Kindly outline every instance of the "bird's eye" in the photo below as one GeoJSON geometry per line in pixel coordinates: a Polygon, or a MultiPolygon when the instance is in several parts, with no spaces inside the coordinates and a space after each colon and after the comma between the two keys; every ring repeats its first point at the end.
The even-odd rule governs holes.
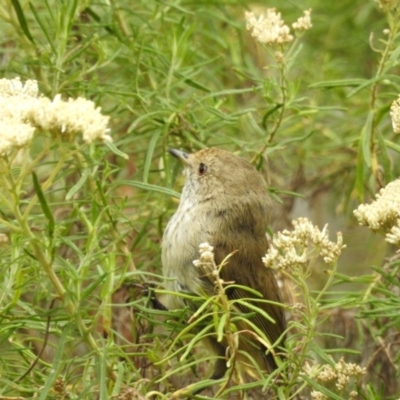
{"type": "Polygon", "coordinates": [[[207,170],[207,166],[203,163],[200,163],[199,165],[198,172],[200,176],[204,175],[205,174],[207,170]]]}

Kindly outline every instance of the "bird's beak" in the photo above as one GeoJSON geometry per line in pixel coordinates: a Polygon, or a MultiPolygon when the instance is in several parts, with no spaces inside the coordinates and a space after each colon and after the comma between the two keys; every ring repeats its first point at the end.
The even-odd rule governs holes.
{"type": "Polygon", "coordinates": [[[188,159],[189,157],[189,153],[186,153],[182,151],[175,149],[169,149],[168,152],[175,157],[181,161],[185,166],[188,165],[189,165],[188,159]]]}

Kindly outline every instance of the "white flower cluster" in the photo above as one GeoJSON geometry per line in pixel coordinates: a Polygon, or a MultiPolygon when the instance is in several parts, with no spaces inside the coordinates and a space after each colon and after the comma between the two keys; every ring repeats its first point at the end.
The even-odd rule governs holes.
{"type": "Polygon", "coordinates": [[[193,261],[193,265],[201,271],[204,276],[207,276],[210,281],[214,283],[218,280],[218,269],[215,263],[214,257],[213,248],[209,243],[203,243],[199,245],[199,250],[200,258],[193,261]]]}
{"type": "Polygon", "coordinates": [[[29,108],[26,104],[29,100],[38,97],[38,88],[35,81],[29,80],[23,85],[19,79],[8,80],[6,79],[0,79],[0,157],[12,149],[23,147],[32,139],[35,129],[27,120],[26,115],[29,108]]]}
{"type": "MultiPolygon", "coordinates": [[[[257,41],[264,44],[284,44],[292,41],[293,37],[290,33],[290,28],[284,22],[281,17],[281,13],[277,12],[275,8],[270,8],[266,10],[265,15],[256,16],[253,12],[245,12],[246,26],[247,30],[251,31],[251,35],[256,38],[257,41]]],[[[304,16],[300,17],[292,26],[294,30],[306,30],[312,28],[311,19],[311,9],[304,11],[304,16]]]]}
{"type": "Polygon", "coordinates": [[[253,12],[245,12],[246,26],[247,30],[251,30],[251,35],[257,39],[260,43],[269,44],[281,44],[289,42],[293,40],[293,36],[290,33],[290,29],[281,18],[281,14],[272,8],[266,10],[266,15],[261,15],[257,18],[253,12]]]}
{"type": "Polygon", "coordinates": [[[398,98],[398,99],[393,102],[390,109],[390,115],[392,120],[393,132],[399,134],[400,132],[400,94],[398,98]]]}
{"type": "MultiPolygon", "coordinates": [[[[31,140],[33,136],[35,128],[28,124],[24,123],[10,119],[8,120],[0,120],[0,157],[6,154],[14,148],[20,148],[26,146],[31,140]]],[[[0,100],[0,107],[2,106],[0,100]]]]}
{"type": "Polygon", "coordinates": [[[79,97],[76,99],[69,98],[68,101],[63,101],[60,95],[56,95],[52,101],[47,98],[40,98],[40,106],[33,110],[30,116],[32,123],[41,130],[68,136],[73,136],[82,132],[83,139],[86,143],[90,143],[96,140],[111,141],[111,137],[106,134],[109,130],[107,128],[109,117],[101,115],[100,108],[96,108],[92,101],[79,97]]]}
{"type": "MultiPolygon", "coordinates": [[[[343,357],[332,366],[327,364],[322,365],[322,367],[319,365],[310,366],[307,362],[303,368],[305,373],[317,381],[324,383],[334,383],[338,391],[343,393],[346,389],[348,391],[352,388],[347,386],[351,383],[352,377],[356,382],[366,374],[366,368],[365,368],[353,363],[346,363],[343,357]]],[[[320,391],[313,391],[311,394],[311,398],[315,400],[324,400],[328,398],[320,391]]],[[[349,399],[353,399],[357,398],[357,391],[351,390],[349,394],[349,399]]]]}
{"type": "Polygon", "coordinates": [[[311,399],[314,400],[326,400],[329,398],[321,392],[315,390],[311,392],[311,399]]]}
{"type": "Polygon", "coordinates": [[[360,367],[359,365],[352,363],[345,363],[343,356],[333,367],[327,364],[323,365],[321,370],[316,377],[316,379],[322,382],[329,382],[336,381],[335,385],[339,391],[344,390],[349,383],[351,378],[354,377],[356,378],[361,377],[366,374],[366,368],[360,367]]]}
{"type": "Polygon", "coordinates": [[[218,267],[215,263],[214,256],[214,248],[208,243],[201,243],[199,246],[200,259],[193,261],[193,265],[200,270],[202,276],[206,277],[213,284],[218,287],[222,287],[224,280],[219,277],[218,267]]]}
{"type": "Polygon", "coordinates": [[[16,96],[28,98],[33,97],[38,97],[39,93],[37,82],[34,80],[27,80],[24,85],[19,78],[17,78],[11,80],[2,78],[4,79],[0,79],[0,92],[2,96],[7,97],[11,97],[16,96]]]}
{"type": "Polygon", "coordinates": [[[309,9],[304,11],[304,16],[298,18],[298,20],[294,23],[292,25],[293,29],[296,30],[302,31],[303,30],[308,30],[312,28],[311,17],[311,9],[309,9]]]}
{"type": "Polygon", "coordinates": [[[374,231],[382,231],[385,235],[385,240],[390,243],[400,246],[400,178],[390,183],[377,194],[375,201],[369,204],[361,204],[354,212],[355,215],[360,224],[367,226],[374,231]]]}
{"type": "Polygon", "coordinates": [[[111,137],[107,134],[110,130],[107,128],[109,117],[101,115],[100,108],[96,108],[93,102],[82,98],[62,100],[60,95],[55,96],[54,101],[39,95],[37,81],[29,80],[24,84],[17,78],[12,80],[0,79],[0,156],[5,155],[13,149],[27,146],[31,140],[36,129],[68,138],[82,132],[84,142],[90,143],[97,140],[111,141],[111,137]]]}
{"type": "MultiPolygon", "coordinates": [[[[319,391],[315,391],[315,390],[311,392],[311,399],[314,400],[328,400],[328,397],[321,392],[319,391]]],[[[349,394],[349,400],[354,400],[358,398],[358,392],[353,390],[349,394]]]]}
{"type": "Polygon", "coordinates": [[[340,255],[342,250],[345,246],[342,240],[342,234],[338,231],[336,243],[330,241],[327,226],[321,231],[306,218],[300,218],[292,222],[294,229],[293,231],[285,230],[276,234],[273,238],[271,246],[263,260],[264,264],[268,267],[280,269],[292,268],[296,266],[306,266],[309,262],[310,255],[316,253],[321,256],[325,263],[330,264],[334,263],[340,255]]]}

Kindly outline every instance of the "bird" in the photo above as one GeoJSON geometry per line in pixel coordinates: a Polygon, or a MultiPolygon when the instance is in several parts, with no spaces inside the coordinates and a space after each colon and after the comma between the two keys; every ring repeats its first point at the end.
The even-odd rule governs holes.
{"type": "MultiPolygon", "coordinates": [[[[163,302],[167,309],[178,309],[188,307],[187,300],[174,293],[189,293],[200,296],[205,293],[211,296],[215,293],[215,285],[196,268],[193,261],[199,258],[199,244],[208,243],[213,247],[215,263],[218,265],[230,255],[220,272],[220,278],[235,285],[227,288],[227,295],[230,300],[245,300],[270,315],[270,319],[248,307],[240,301],[236,301],[238,311],[244,315],[242,333],[239,337],[239,349],[248,352],[261,370],[270,373],[277,368],[276,353],[256,339],[257,335],[244,333],[254,330],[249,321],[267,336],[271,344],[284,348],[286,325],[286,321],[279,288],[273,270],[263,265],[262,258],[268,250],[268,243],[266,232],[271,213],[272,203],[261,174],[246,160],[224,149],[212,147],[203,149],[191,154],[177,149],[169,149],[169,153],[181,161],[184,167],[185,181],[177,210],[168,223],[164,232],[161,247],[161,260],[166,289],[168,293],[163,302]],[[260,293],[260,297],[238,286],[248,287],[260,293]]],[[[227,370],[226,353],[226,340],[218,341],[216,335],[205,338],[206,344],[210,351],[218,356],[214,366],[213,379],[223,378],[227,370]]]]}

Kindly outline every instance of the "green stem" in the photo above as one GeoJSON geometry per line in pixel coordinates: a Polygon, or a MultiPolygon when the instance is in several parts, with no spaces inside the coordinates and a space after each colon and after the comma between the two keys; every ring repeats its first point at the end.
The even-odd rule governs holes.
{"type": "MultiPolygon", "coordinates": [[[[396,14],[392,20],[389,10],[387,12],[389,27],[389,36],[387,41],[386,41],[384,50],[383,50],[381,59],[380,59],[374,82],[371,87],[370,102],[370,108],[375,115],[377,96],[378,98],[378,85],[382,83],[378,78],[382,76],[385,72],[385,68],[388,61],[393,50],[395,41],[399,31],[400,25],[397,21],[399,17],[399,13],[396,14]]],[[[375,144],[375,130],[376,124],[375,117],[373,117],[372,125],[371,129],[370,146],[369,144],[371,155],[372,161],[372,171],[375,177],[376,176],[378,167],[375,144]]]]}
{"type": "MultiPolygon", "coordinates": [[[[281,101],[281,105],[279,108],[278,118],[277,119],[267,141],[263,146],[261,150],[252,158],[251,162],[253,163],[261,157],[274,140],[275,136],[279,129],[282,123],[286,107],[287,96],[286,77],[287,73],[286,64],[283,62],[279,62],[279,85],[281,101]]],[[[281,48],[281,49],[283,53],[283,48],[281,48]]]]}
{"type": "MultiPolygon", "coordinates": [[[[65,154],[61,156],[61,157],[57,164],[53,169],[50,175],[47,179],[42,185],[41,183],[42,189],[43,191],[47,190],[53,183],[55,178],[64,165],[64,162],[66,158],[65,154]]],[[[24,218],[26,218],[29,216],[32,209],[36,204],[38,200],[38,196],[33,196],[26,208],[24,214],[24,218]]],[[[30,169],[33,170],[33,168],[30,169]]]]}
{"type": "MultiPolygon", "coordinates": [[[[102,353],[97,343],[79,314],[76,305],[66,295],[67,291],[58,277],[54,270],[53,265],[46,255],[42,241],[34,235],[28,223],[29,212],[37,200],[35,195],[35,201],[32,199],[24,214],[21,213],[20,206],[19,190],[21,182],[16,182],[10,168],[8,171],[9,190],[12,196],[11,209],[23,235],[29,240],[32,249],[32,253],[48,277],[54,288],[57,296],[63,304],[70,317],[74,318],[87,344],[91,350],[97,354],[101,355],[102,353]]],[[[54,178],[62,167],[65,156],[62,157],[54,170],[43,186],[45,188],[51,186],[54,178]]],[[[109,363],[106,363],[109,376],[112,380],[116,380],[116,375],[109,363]]]]}

